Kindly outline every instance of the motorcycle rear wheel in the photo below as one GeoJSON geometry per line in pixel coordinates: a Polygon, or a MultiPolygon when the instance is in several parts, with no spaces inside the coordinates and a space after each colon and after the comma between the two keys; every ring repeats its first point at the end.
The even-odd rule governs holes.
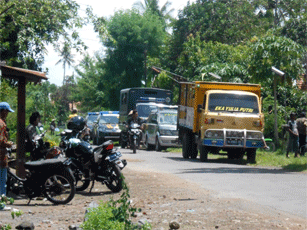
{"type": "Polygon", "coordinates": [[[117,165],[113,165],[109,177],[109,181],[108,181],[105,183],[108,188],[114,193],[119,192],[122,190],[123,186],[123,180],[122,176],[121,171],[117,165]]]}
{"type": "Polygon", "coordinates": [[[90,180],[88,180],[89,178],[89,172],[87,169],[85,172],[81,172],[78,170],[76,170],[80,172],[74,172],[75,179],[76,181],[75,183],[76,191],[83,191],[88,188],[88,187],[90,184],[90,180]]]}
{"type": "Polygon", "coordinates": [[[43,185],[44,187],[44,194],[47,199],[54,204],[66,204],[68,203],[74,198],[76,189],[75,188],[74,182],[74,178],[70,175],[67,173],[62,173],[57,174],[54,174],[49,176],[45,181],[43,185]]]}

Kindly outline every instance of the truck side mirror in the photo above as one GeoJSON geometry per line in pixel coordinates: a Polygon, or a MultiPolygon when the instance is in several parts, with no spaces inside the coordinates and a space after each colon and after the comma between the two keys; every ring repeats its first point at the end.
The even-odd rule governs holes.
{"type": "Polygon", "coordinates": [[[197,107],[197,112],[200,113],[203,108],[203,107],[200,103],[197,107]]]}

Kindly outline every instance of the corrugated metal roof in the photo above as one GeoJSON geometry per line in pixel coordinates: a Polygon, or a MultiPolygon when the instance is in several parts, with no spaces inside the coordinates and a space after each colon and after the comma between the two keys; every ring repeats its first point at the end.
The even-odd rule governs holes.
{"type": "Polygon", "coordinates": [[[41,81],[42,80],[48,80],[47,76],[46,78],[46,73],[42,72],[36,71],[20,68],[3,65],[1,65],[2,77],[9,78],[17,80],[21,78],[25,78],[27,82],[33,82],[37,83],[41,81]]]}

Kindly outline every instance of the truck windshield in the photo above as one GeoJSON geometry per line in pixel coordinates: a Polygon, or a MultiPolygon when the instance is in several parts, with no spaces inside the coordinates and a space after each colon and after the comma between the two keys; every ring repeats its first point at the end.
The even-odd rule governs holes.
{"type": "Polygon", "coordinates": [[[177,124],[177,113],[173,113],[170,112],[166,113],[160,113],[159,118],[159,123],[162,124],[169,124],[173,125],[177,124]]]}
{"type": "Polygon", "coordinates": [[[240,94],[220,93],[214,93],[209,95],[208,108],[209,111],[214,112],[245,113],[251,113],[255,114],[259,113],[259,110],[258,101],[256,96],[240,94]]]}
{"type": "Polygon", "coordinates": [[[118,117],[116,116],[102,116],[100,119],[99,124],[118,124],[118,117]]]}
{"type": "Polygon", "coordinates": [[[137,105],[137,109],[139,117],[148,117],[151,111],[156,109],[158,107],[154,105],[137,105]]]}
{"type": "Polygon", "coordinates": [[[89,117],[88,115],[87,124],[88,125],[92,125],[97,119],[98,115],[90,115],[89,117]]]}

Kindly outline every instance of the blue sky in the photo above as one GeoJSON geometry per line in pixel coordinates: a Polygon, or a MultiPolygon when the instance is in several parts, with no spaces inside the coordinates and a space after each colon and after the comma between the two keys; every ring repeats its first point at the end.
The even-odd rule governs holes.
{"type": "MultiPolygon", "coordinates": [[[[109,17],[113,15],[115,11],[122,9],[131,9],[133,4],[138,0],[115,0],[107,1],[91,0],[75,0],[80,6],[80,12],[79,10],[81,16],[85,14],[85,10],[88,5],[93,7],[94,14],[100,16],[109,17]]],[[[54,50],[52,46],[48,46],[47,49],[48,53],[45,59],[45,62],[43,66],[44,69],[48,68],[49,70],[47,77],[48,77],[50,82],[55,84],[59,86],[62,85],[63,77],[64,70],[63,69],[62,63],[55,65],[60,59],[58,55],[54,50]]],[[[90,55],[92,55],[97,51],[102,48],[102,46],[96,34],[93,30],[93,26],[88,26],[80,30],[80,35],[81,39],[85,42],[89,49],[87,50],[90,55]]],[[[171,8],[175,9],[173,16],[177,16],[178,10],[183,9],[187,4],[189,0],[170,0],[172,3],[171,8]]],[[[77,65],[82,58],[79,54],[75,54],[75,61],[74,65],[77,65]]],[[[66,68],[66,75],[71,75],[74,71],[74,67],[66,68]]],[[[160,0],[160,6],[165,4],[166,0],[160,0]]],[[[190,0],[190,2],[195,2],[195,0],[190,0]]]]}

